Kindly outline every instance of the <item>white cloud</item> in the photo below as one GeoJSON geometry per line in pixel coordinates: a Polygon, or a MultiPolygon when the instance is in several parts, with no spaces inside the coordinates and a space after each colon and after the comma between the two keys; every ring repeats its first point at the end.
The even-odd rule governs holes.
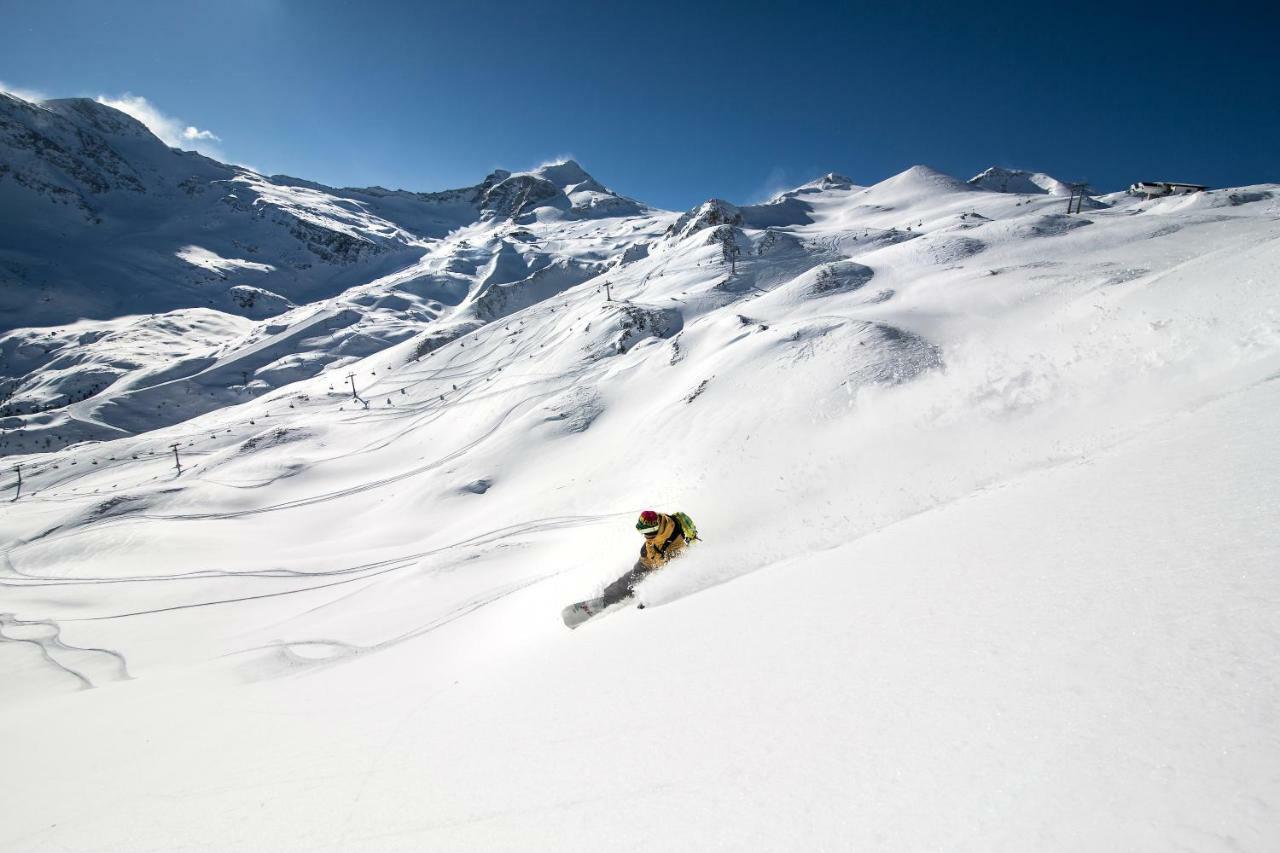
{"type": "Polygon", "coordinates": [[[48,99],[45,94],[35,90],[8,85],[4,81],[0,81],[0,91],[30,102],[38,102],[48,99]]]}
{"type": "Polygon", "coordinates": [[[197,128],[163,112],[144,97],[126,93],[117,97],[101,96],[96,97],[97,102],[118,109],[141,122],[153,133],[169,146],[187,149],[193,149],[213,158],[225,161],[225,156],[214,143],[222,140],[211,131],[197,128]]]}
{"type": "Polygon", "coordinates": [[[183,138],[187,140],[198,140],[221,141],[221,138],[207,130],[200,130],[193,126],[187,126],[183,132],[183,138]]]}

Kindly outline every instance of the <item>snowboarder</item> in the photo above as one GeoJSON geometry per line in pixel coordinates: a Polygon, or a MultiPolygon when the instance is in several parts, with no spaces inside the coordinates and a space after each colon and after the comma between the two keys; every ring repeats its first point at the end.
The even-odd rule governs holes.
{"type": "Polygon", "coordinates": [[[631,597],[637,584],[648,574],[661,568],[681,553],[691,541],[697,541],[697,530],[691,518],[683,512],[665,514],[645,509],[638,518],[636,528],[645,538],[638,560],[631,570],[607,586],[600,597],[577,603],[565,608],[562,615],[567,626],[573,628],[607,608],[631,597]]]}

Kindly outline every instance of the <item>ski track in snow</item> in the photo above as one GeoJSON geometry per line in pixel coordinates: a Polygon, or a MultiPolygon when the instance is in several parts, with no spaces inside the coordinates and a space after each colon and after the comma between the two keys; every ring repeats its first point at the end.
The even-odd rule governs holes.
{"type": "MultiPolygon", "coordinates": [[[[129,583],[150,583],[185,580],[204,580],[214,578],[233,578],[310,579],[368,572],[375,574],[402,568],[415,561],[469,546],[486,545],[529,534],[612,521],[629,515],[629,513],[614,513],[604,515],[540,519],[497,529],[441,547],[360,565],[329,570],[297,571],[282,569],[219,572],[206,570],[189,573],[132,577],[122,576],[98,578],[91,577],[35,579],[31,578],[0,580],[0,585],[24,588],[48,586],[72,586],[129,583]]],[[[333,585],[329,584],[288,592],[302,592],[333,585]]],[[[362,575],[358,580],[372,575],[362,575]]]]}
{"type": "Polygon", "coordinates": [[[75,679],[84,690],[109,682],[130,679],[125,658],[117,652],[100,648],[72,646],[64,643],[60,637],[62,629],[58,622],[51,620],[21,620],[8,613],[0,613],[0,642],[21,643],[29,644],[37,648],[45,662],[75,679]]]}

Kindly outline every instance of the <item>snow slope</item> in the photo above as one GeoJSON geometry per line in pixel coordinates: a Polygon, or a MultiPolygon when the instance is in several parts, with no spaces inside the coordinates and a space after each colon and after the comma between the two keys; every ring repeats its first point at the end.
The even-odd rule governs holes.
{"type": "MultiPolygon", "coordinates": [[[[0,849],[394,850],[477,849],[1273,850],[1277,843],[1278,595],[1280,473],[1272,423],[1280,395],[1280,197],[1271,185],[1151,201],[1109,195],[1084,215],[1066,216],[1062,198],[987,191],[921,166],[865,189],[833,176],[755,207],[713,201],[681,216],[645,210],[593,219],[601,192],[566,164],[544,175],[567,199],[528,209],[543,191],[536,179],[511,183],[494,219],[461,226],[391,277],[291,310],[193,370],[139,384],[88,412],[121,437],[6,460],[24,466],[23,493],[0,514],[0,709],[23,784],[3,797],[0,849]],[[295,354],[402,281],[439,283],[451,273],[467,280],[437,319],[385,309],[407,334],[237,397],[216,398],[239,365],[295,354]],[[632,517],[645,506],[690,512],[706,540],[640,588],[645,610],[626,609],[569,633],[558,611],[622,573],[635,557],[632,517]],[[215,394],[193,414],[154,411],[215,394]]],[[[146,364],[164,341],[147,325],[132,345],[146,364]]]]}

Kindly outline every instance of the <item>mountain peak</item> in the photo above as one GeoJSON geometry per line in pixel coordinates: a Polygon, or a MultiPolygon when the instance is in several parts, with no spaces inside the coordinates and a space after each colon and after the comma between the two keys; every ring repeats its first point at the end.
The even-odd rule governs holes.
{"type": "Polygon", "coordinates": [[[803,195],[810,195],[832,190],[839,190],[862,189],[853,184],[852,179],[840,173],[834,172],[829,172],[822,176],[792,189],[781,192],[774,196],[769,203],[777,203],[803,195]]]}
{"type": "Polygon", "coordinates": [[[992,166],[969,180],[968,184],[976,188],[988,191],[1006,193],[1030,194],[1068,195],[1071,190],[1069,185],[1047,174],[997,166],[992,166]]]}
{"type": "Polygon", "coordinates": [[[574,160],[566,160],[542,165],[530,171],[514,173],[499,170],[489,177],[481,188],[481,208],[487,215],[514,219],[542,208],[556,209],[562,212],[549,215],[583,218],[598,218],[636,214],[644,207],[633,200],[620,196],[597,181],[574,160]]]}
{"type": "Polygon", "coordinates": [[[558,162],[541,165],[530,173],[563,188],[587,183],[598,184],[592,176],[588,173],[573,158],[558,162]]]}
{"type": "Polygon", "coordinates": [[[706,228],[724,225],[738,226],[743,224],[744,219],[739,207],[721,199],[712,198],[683,214],[667,228],[667,234],[682,238],[706,228]]]}
{"type": "Polygon", "coordinates": [[[966,183],[952,176],[926,165],[918,164],[872,186],[866,191],[878,194],[903,194],[911,196],[944,192],[961,192],[973,189],[966,183]]]}
{"type": "Polygon", "coordinates": [[[41,102],[40,106],[81,126],[87,125],[97,132],[114,136],[149,137],[155,136],[143,123],[127,113],[91,98],[74,98],[54,99],[41,102]]]}
{"type": "Polygon", "coordinates": [[[961,183],[958,179],[952,176],[925,164],[916,164],[888,180],[899,180],[903,182],[921,182],[946,184],[953,183],[961,183]]]}

